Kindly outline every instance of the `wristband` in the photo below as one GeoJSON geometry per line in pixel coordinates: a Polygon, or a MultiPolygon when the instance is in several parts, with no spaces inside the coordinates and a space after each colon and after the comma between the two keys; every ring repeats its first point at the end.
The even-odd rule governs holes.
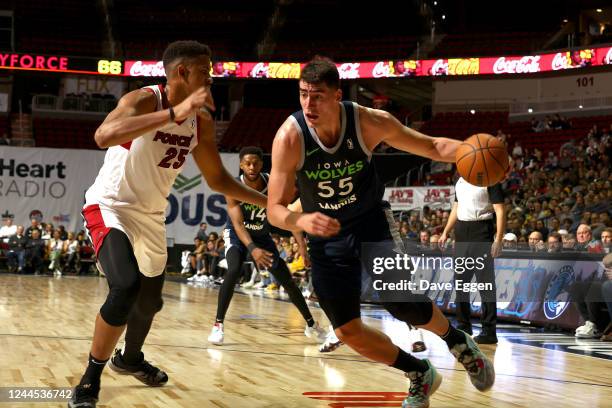
{"type": "Polygon", "coordinates": [[[170,106],[169,109],[170,120],[171,122],[175,122],[175,114],[172,106],[170,106]]]}
{"type": "Polygon", "coordinates": [[[252,242],[249,244],[248,244],[247,248],[249,252],[251,252],[258,247],[252,242]]]}

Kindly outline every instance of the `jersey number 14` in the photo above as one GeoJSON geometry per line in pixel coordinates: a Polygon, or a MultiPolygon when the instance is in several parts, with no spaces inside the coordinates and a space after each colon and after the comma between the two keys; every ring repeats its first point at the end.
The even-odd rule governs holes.
{"type": "Polygon", "coordinates": [[[265,210],[267,209],[263,208],[259,208],[258,210],[252,210],[251,213],[250,220],[252,221],[256,218],[260,220],[261,222],[265,221],[266,217],[265,210]]]}

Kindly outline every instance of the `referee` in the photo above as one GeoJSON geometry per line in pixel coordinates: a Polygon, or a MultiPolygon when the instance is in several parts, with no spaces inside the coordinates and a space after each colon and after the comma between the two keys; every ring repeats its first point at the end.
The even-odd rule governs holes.
{"type": "MultiPolygon", "coordinates": [[[[443,232],[439,239],[439,245],[444,246],[451,230],[456,226],[455,233],[455,254],[456,258],[455,281],[460,280],[466,283],[470,282],[475,274],[478,283],[490,283],[493,289],[480,291],[482,310],[481,317],[482,329],[480,334],[473,339],[478,343],[485,344],[496,344],[498,340],[496,334],[496,297],[494,265],[494,257],[498,256],[501,250],[506,221],[503,191],[499,183],[490,187],[480,187],[470,184],[460,177],[455,186],[455,199],[450,216],[443,232]],[[473,262],[461,273],[457,272],[458,258],[477,258],[482,257],[483,263],[473,262]]],[[[472,328],[470,318],[471,312],[469,298],[471,293],[457,290],[455,301],[456,306],[457,328],[472,335],[472,328]]]]}

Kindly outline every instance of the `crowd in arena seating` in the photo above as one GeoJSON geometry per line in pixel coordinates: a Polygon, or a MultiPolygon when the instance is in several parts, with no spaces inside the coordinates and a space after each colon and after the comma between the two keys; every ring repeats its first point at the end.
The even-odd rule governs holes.
{"type": "MultiPolygon", "coordinates": [[[[194,246],[192,251],[185,251],[184,256],[182,273],[190,276],[187,281],[218,285],[223,283],[224,275],[227,270],[227,264],[225,260],[225,240],[215,232],[206,233],[207,224],[202,223],[196,237],[194,239],[194,246]]],[[[272,237],[281,258],[286,262],[290,272],[298,281],[307,279],[305,260],[300,253],[298,244],[293,236],[289,237],[273,234],[272,237]]],[[[269,291],[276,291],[280,289],[279,283],[272,274],[267,271],[257,271],[250,257],[244,267],[241,282],[242,286],[246,288],[265,289],[269,291]]]]}
{"type": "MultiPolygon", "coordinates": [[[[610,159],[612,151],[612,136],[609,129],[599,129],[594,125],[583,140],[569,142],[562,146],[558,155],[551,150],[545,158],[540,149],[534,148],[530,150],[522,147],[519,141],[512,142],[511,136],[499,131],[497,137],[512,145],[513,169],[503,183],[507,218],[506,247],[538,251],[575,250],[609,254],[611,246],[610,235],[612,224],[610,213],[612,201],[612,175],[610,171],[610,159]],[[555,243],[560,238],[563,246],[559,249],[555,243]],[[547,245],[550,239],[551,246],[547,245]]],[[[448,218],[449,213],[440,209],[433,211],[426,207],[421,211],[415,211],[399,222],[400,235],[416,242],[424,231],[429,235],[440,234],[448,218]]],[[[448,184],[448,178],[436,178],[444,184],[448,184]]],[[[434,184],[430,177],[424,181],[425,185],[434,184]]],[[[459,176],[454,173],[452,183],[459,176]]]]}
{"type": "Polygon", "coordinates": [[[84,231],[74,232],[68,232],[62,224],[56,228],[50,223],[44,223],[35,218],[31,218],[31,224],[27,229],[22,225],[13,225],[13,218],[7,216],[4,220],[4,224],[0,230],[0,257],[5,259],[10,273],[60,276],[65,273],[80,274],[87,274],[94,261],[94,250],[84,231]]]}

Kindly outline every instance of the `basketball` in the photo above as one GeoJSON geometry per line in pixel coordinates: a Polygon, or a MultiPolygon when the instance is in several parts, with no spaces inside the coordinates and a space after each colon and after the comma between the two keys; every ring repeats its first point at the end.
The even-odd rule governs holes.
{"type": "Polygon", "coordinates": [[[505,144],[493,136],[488,134],[480,133],[472,136],[465,140],[457,149],[455,158],[458,172],[470,184],[483,187],[490,186],[502,181],[508,169],[509,163],[507,149],[505,144]]]}

